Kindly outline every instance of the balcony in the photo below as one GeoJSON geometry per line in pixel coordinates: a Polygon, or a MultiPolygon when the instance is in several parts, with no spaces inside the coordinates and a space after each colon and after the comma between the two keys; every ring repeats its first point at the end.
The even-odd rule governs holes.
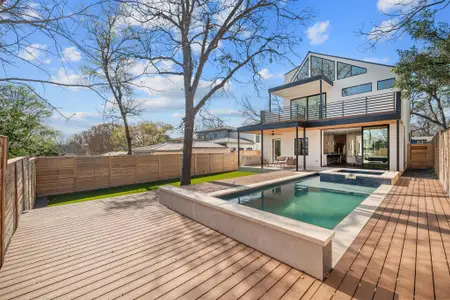
{"type": "Polygon", "coordinates": [[[274,109],[270,111],[261,111],[261,124],[277,123],[291,121],[308,121],[330,119],[355,116],[393,112],[396,110],[396,100],[395,93],[386,93],[372,96],[347,99],[340,101],[335,101],[326,103],[321,110],[320,104],[310,105],[306,106],[295,104],[274,109]]]}

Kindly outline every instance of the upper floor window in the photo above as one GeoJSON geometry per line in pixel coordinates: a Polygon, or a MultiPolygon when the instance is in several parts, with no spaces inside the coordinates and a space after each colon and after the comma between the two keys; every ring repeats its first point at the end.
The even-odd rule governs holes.
{"type": "Polygon", "coordinates": [[[372,83],[365,83],[367,84],[363,84],[355,86],[342,89],[342,96],[344,97],[362,93],[371,92],[372,90],[372,83]]]}
{"type": "Polygon", "coordinates": [[[256,143],[259,143],[260,141],[260,135],[256,135],[256,143]]]}
{"type": "Polygon", "coordinates": [[[297,80],[301,80],[309,77],[309,56],[305,61],[303,65],[300,69],[297,75],[296,81],[297,80]]]}
{"type": "Polygon", "coordinates": [[[340,62],[337,62],[337,79],[341,79],[362,74],[367,73],[367,69],[365,68],[359,67],[344,63],[340,62]]]}
{"type": "Polygon", "coordinates": [[[377,90],[382,90],[387,89],[394,88],[394,83],[395,79],[394,78],[390,78],[392,79],[381,80],[377,82],[377,90]]]}
{"type": "Polygon", "coordinates": [[[329,80],[334,81],[335,79],[335,61],[321,58],[315,56],[311,56],[311,77],[319,75],[323,75],[329,79],[329,80]]]}

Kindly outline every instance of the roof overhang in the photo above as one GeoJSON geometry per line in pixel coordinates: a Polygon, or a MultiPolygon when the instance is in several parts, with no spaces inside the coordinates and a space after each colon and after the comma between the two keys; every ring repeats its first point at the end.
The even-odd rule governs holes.
{"type": "Polygon", "coordinates": [[[333,87],[333,82],[328,79],[324,76],[318,75],[294,82],[286,84],[269,89],[269,93],[278,96],[290,99],[294,98],[298,98],[311,95],[320,94],[320,86],[322,81],[322,93],[325,93],[333,87]]]}

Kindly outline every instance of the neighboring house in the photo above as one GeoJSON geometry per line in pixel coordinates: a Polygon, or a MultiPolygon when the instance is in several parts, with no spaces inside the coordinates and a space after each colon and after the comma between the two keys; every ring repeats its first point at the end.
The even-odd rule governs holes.
{"type": "Polygon", "coordinates": [[[260,134],[242,133],[238,134],[238,130],[234,128],[230,127],[220,127],[222,128],[217,128],[200,130],[196,131],[196,140],[206,140],[220,143],[220,144],[224,145],[233,150],[237,150],[238,146],[237,143],[238,139],[238,135],[241,142],[244,142],[240,146],[241,150],[261,150],[260,138],[260,134]],[[222,140],[228,138],[228,140],[222,140]]]}
{"type": "MultiPolygon", "coordinates": [[[[139,147],[133,149],[134,154],[140,155],[149,154],[177,154],[182,153],[183,147],[183,143],[174,143],[166,142],[149,146],[139,147]]],[[[215,153],[230,153],[230,149],[226,147],[212,142],[202,141],[193,141],[193,154],[200,153],[206,153],[210,154],[215,153]]]]}
{"type": "Polygon", "coordinates": [[[324,54],[308,52],[302,64],[285,74],[283,85],[269,89],[269,111],[261,111],[261,123],[238,128],[239,133],[260,133],[263,147],[262,152],[265,161],[273,161],[279,156],[297,156],[297,167],[302,168],[311,168],[327,166],[348,166],[403,171],[406,167],[410,120],[409,109],[409,99],[401,99],[401,91],[394,87],[395,75],[392,71],[393,66],[324,54]],[[283,99],[283,108],[272,108],[271,96],[277,96],[283,99]]]}
{"type": "Polygon", "coordinates": [[[228,148],[232,151],[236,151],[239,147],[241,151],[242,150],[254,150],[255,144],[255,142],[245,139],[241,138],[239,142],[237,138],[227,137],[223,138],[217,139],[210,141],[217,144],[222,145],[228,148]]]}
{"type": "Polygon", "coordinates": [[[411,137],[411,144],[424,144],[432,142],[433,136],[416,136],[411,137]]]}

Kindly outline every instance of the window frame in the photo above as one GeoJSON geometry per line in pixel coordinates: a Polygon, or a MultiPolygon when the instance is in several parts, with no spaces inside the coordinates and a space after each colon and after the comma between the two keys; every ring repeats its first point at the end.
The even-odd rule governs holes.
{"type": "Polygon", "coordinates": [[[357,76],[368,73],[367,72],[367,69],[367,68],[362,67],[338,61],[337,60],[336,69],[336,76],[337,80],[340,80],[356,76],[357,76]],[[364,73],[356,74],[354,75],[352,74],[349,76],[341,78],[339,78],[339,73],[338,68],[339,70],[339,64],[343,64],[348,65],[351,67],[350,72],[352,73],[352,67],[356,67],[361,68],[366,70],[364,73]]]}
{"type": "Polygon", "coordinates": [[[334,81],[336,80],[336,73],[337,69],[336,60],[332,60],[320,57],[314,55],[310,55],[310,77],[313,77],[313,72],[312,63],[313,58],[316,58],[321,60],[321,65],[320,70],[321,68],[321,73],[314,76],[322,75],[329,79],[329,80],[334,81]],[[324,73],[323,66],[325,65],[323,64],[324,60],[326,60],[330,62],[333,62],[334,66],[333,74],[333,78],[328,78],[324,73]]]}
{"type": "Polygon", "coordinates": [[[395,82],[395,78],[387,78],[389,79],[378,80],[377,83],[377,91],[382,90],[390,89],[395,88],[395,82]],[[388,80],[393,80],[393,83],[394,85],[391,87],[381,89],[380,90],[379,85],[381,82],[390,81],[388,80]]]}
{"type": "Polygon", "coordinates": [[[298,141],[300,141],[300,145],[303,145],[305,142],[305,154],[303,154],[303,147],[300,148],[300,153],[299,151],[298,155],[303,156],[308,156],[309,154],[309,138],[307,137],[304,137],[300,138],[294,138],[294,155],[297,155],[298,150],[298,145],[299,145],[298,141]]]}
{"type": "Polygon", "coordinates": [[[357,85],[344,88],[342,88],[341,93],[342,97],[349,97],[355,95],[367,93],[369,93],[373,91],[373,86],[372,82],[367,82],[369,83],[365,83],[357,85]],[[365,86],[366,85],[370,85],[370,91],[366,91],[352,94],[350,95],[344,95],[344,90],[361,86],[365,86]]]}

